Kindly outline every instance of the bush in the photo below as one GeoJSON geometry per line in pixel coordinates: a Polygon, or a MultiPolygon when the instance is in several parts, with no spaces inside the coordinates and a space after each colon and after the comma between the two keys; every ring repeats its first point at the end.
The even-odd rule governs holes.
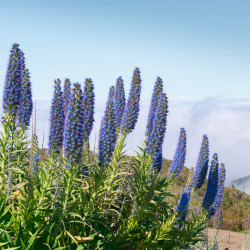
{"type": "MultiPolygon", "coordinates": [[[[21,138],[14,135],[12,146],[8,151],[8,155],[4,154],[6,148],[2,147],[1,170],[1,183],[0,224],[1,232],[0,243],[3,248],[20,247],[24,249],[46,249],[50,247],[54,249],[94,249],[98,248],[109,249],[172,249],[187,248],[202,240],[205,227],[206,218],[203,214],[199,215],[190,215],[191,219],[187,221],[179,219],[169,200],[173,196],[168,190],[171,181],[154,171],[151,167],[151,161],[142,148],[137,155],[135,162],[129,163],[125,161],[124,146],[125,136],[121,137],[116,147],[112,162],[104,168],[99,166],[96,161],[84,165],[86,171],[82,171],[83,165],[75,164],[70,169],[62,157],[49,156],[40,162],[38,171],[30,173],[30,155],[26,145],[21,138]]],[[[2,134],[1,143],[6,142],[6,134],[2,134]]],[[[5,131],[7,131],[6,125],[4,125],[5,131]]]]}

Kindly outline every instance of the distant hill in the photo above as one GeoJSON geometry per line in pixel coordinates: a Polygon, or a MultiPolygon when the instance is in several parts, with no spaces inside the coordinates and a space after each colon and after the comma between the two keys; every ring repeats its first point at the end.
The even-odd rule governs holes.
{"type": "Polygon", "coordinates": [[[250,175],[248,175],[248,176],[234,180],[235,181],[231,182],[229,186],[231,187],[233,186],[237,189],[248,194],[250,194],[250,175]]]}

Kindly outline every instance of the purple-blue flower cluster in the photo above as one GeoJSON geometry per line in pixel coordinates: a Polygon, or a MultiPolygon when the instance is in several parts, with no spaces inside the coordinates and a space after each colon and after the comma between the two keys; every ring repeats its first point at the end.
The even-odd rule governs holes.
{"type": "Polygon", "coordinates": [[[158,102],[158,104],[155,113],[154,119],[152,125],[151,133],[150,133],[146,143],[146,153],[150,155],[153,163],[153,167],[157,169],[159,173],[160,172],[162,164],[162,146],[166,129],[167,116],[168,110],[168,103],[167,98],[165,93],[162,93],[158,102]]]}
{"type": "Polygon", "coordinates": [[[186,216],[185,212],[187,212],[188,208],[189,201],[190,199],[193,186],[193,184],[191,183],[184,188],[182,192],[178,203],[175,209],[176,212],[182,217],[179,217],[183,220],[185,220],[186,216]]]}
{"type": "Polygon", "coordinates": [[[87,78],[85,82],[84,90],[83,95],[83,109],[84,125],[83,123],[84,131],[84,141],[86,141],[88,140],[93,127],[94,117],[94,105],[95,101],[94,86],[92,80],[89,78],[87,78]]]}
{"type": "Polygon", "coordinates": [[[12,122],[14,123],[16,122],[18,126],[26,129],[29,125],[30,119],[32,112],[32,102],[31,85],[30,80],[29,73],[27,69],[25,69],[25,60],[24,53],[20,49],[18,44],[13,44],[10,55],[7,71],[3,97],[3,108],[4,112],[10,114],[12,122]]]}
{"type": "Polygon", "coordinates": [[[147,124],[146,129],[146,136],[148,137],[150,134],[153,126],[153,122],[156,110],[158,103],[158,102],[163,91],[163,82],[161,78],[159,77],[158,77],[155,83],[155,84],[152,96],[150,107],[149,111],[147,124]]]}
{"type": "Polygon", "coordinates": [[[204,183],[206,178],[208,168],[209,156],[209,143],[208,139],[206,135],[204,135],[203,138],[201,146],[199,155],[194,173],[193,178],[194,188],[196,189],[200,189],[204,183]]]}
{"type": "Polygon", "coordinates": [[[181,171],[183,167],[185,162],[186,152],[186,132],[184,128],[181,128],[178,144],[175,153],[174,158],[169,168],[168,172],[169,178],[174,178],[178,176],[181,171]]]}
{"type": "Polygon", "coordinates": [[[52,154],[59,154],[61,150],[63,143],[63,139],[64,119],[64,112],[63,99],[63,95],[61,89],[61,83],[60,79],[56,79],[55,82],[54,90],[54,94],[51,107],[50,118],[50,122],[49,143],[49,153],[52,154]]]}
{"type": "Polygon", "coordinates": [[[213,216],[215,212],[220,206],[223,198],[224,192],[224,188],[225,176],[226,172],[224,164],[222,163],[219,169],[218,174],[218,184],[216,196],[212,206],[211,205],[210,212],[211,216],[213,216]]]}
{"type": "Polygon", "coordinates": [[[24,59],[21,58],[21,52],[18,44],[13,44],[11,51],[11,52],[7,69],[7,71],[5,83],[3,97],[3,111],[10,114],[13,120],[14,122],[15,120],[17,111],[19,104],[20,97],[21,91],[21,86],[22,70],[24,67],[24,59]]]}
{"type": "Polygon", "coordinates": [[[119,131],[122,119],[123,114],[124,114],[126,102],[125,95],[124,86],[123,81],[121,77],[120,76],[117,80],[116,84],[115,93],[115,116],[116,130],[119,131]]]}
{"type": "Polygon", "coordinates": [[[65,119],[66,119],[69,108],[70,103],[71,99],[71,84],[70,79],[66,78],[65,79],[64,83],[63,96],[63,103],[64,109],[65,119]]]}
{"type": "Polygon", "coordinates": [[[131,86],[131,87],[128,99],[126,105],[121,124],[121,132],[124,134],[129,134],[134,128],[138,118],[139,112],[139,107],[141,88],[141,81],[139,68],[135,68],[131,86]]]}
{"type": "Polygon", "coordinates": [[[24,69],[22,73],[21,92],[18,110],[17,111],[17,123],[19,127],[27,128],[29,126],[30,120],[32,113],[33,104],[32,103],[31,82],[30,81],[29,71],[26,69],[24,69]]]}
{"type": "Polygon", "coordinates": [[[213,204],[215,200],[218,188],[218,158],[216,152],[213,156],[213,160],[212,160],[209,172],[207,187],[205,195],[202,203],[202,207],[209,212],[210,210],[210,208],[213,204]]]}
{"type": "Polygon", "coordinates": [[[83,114],[83,96],[81,88],[81,86],[79,83],[75,83],[72,90],[71,103],[66,120],[66,123],[64,133],[64,154],[70,166],[71,165],[75,162],[75,163],[79,163],[81,158],[83,145],[84,134],[83,125],[84,121],[83,114]]]}
{"type": "Polygon", "coordinates": [[[115,90],[113,85],[110,89],[108,99],[106,104],[106,108],[103,119],[102,119],[100,131],[99,136],[99,155],[98,157],[99,165],[106,165],[111,161],[113,152],[115,147],[116,137],[115,111],[114,98],[115,90]]]}

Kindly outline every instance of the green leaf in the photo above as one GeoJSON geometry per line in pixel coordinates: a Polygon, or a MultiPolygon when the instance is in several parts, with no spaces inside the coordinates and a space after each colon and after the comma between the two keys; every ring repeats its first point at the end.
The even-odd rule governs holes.
{"type": "Polygon", "coordinates": [[[37,238],[37,236],[40,231],[40,229],[38,229],[30,238],[28,241],[28,244],[26,249],[28,250],[29,249],[33,246],[34,242],[37,238]]]}
{"type": "Polygon", "coordinates": [[[10,248],[5,249],[7,250],[15,250],[21,248],[19,247],[12,247],[10,248]]]}
{"type": "Polygon", "coordinates": [[[21,221],[19,224],[18,237],[17,235],[16,245],[22,245],[23,239],[23,232],[21,224],[21,221]]]}
{"type": "Polygon", "coordinates": [[[9,243],[7,242],[5,243],[0,243],[0,246],[3,246],[9,243]]]}

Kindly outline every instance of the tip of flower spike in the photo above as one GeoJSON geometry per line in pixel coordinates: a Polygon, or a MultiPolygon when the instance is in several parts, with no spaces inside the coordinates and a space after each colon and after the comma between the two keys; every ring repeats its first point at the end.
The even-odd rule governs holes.
{"type": "Polygon", "coordinates": [[[86,77],[85,82],[92,82],[92,79],[91,78],[87,78],[86,77]]]}
{"type": "Polygon", "coordinates": [[[19,44],[18,43],[14,43],[12,46],[12,48],[18,48],[19,46],[19,44]]]}
{"type": "Polygon", "coordinates": [[[215,153],[213,155],[213,160],[219,161],[218,160],[218,155],[219,154],[215,153]]]}
{"type": "Polygon", "coordinates": [[[65,78],[64,83],[66,85],[70,85],[71,83],[69,78],[65,78]]]}
{"type": "Polygon", "coordinates": [[[81,85],[77,82],[73,84],[74,88],[80,87],[81,85]]]}
{"type": "Polygon", "coordinates": [[[55,81],[54,79],[54,83],[57,84],[61,84],[61,81],[58,77],[55,81]]]}
{"type": "Polygon", "coordinates": [[[163,81],[161,77],[157,76],[157,80],[155,81],[162,83],[163,81]]]}
{"type": "Polygon", "coordinates": [[[109,91],[109,95],[110,97],[114,97],[115,89],[115,87],[113,86],[111,86],[109,91]]]}

